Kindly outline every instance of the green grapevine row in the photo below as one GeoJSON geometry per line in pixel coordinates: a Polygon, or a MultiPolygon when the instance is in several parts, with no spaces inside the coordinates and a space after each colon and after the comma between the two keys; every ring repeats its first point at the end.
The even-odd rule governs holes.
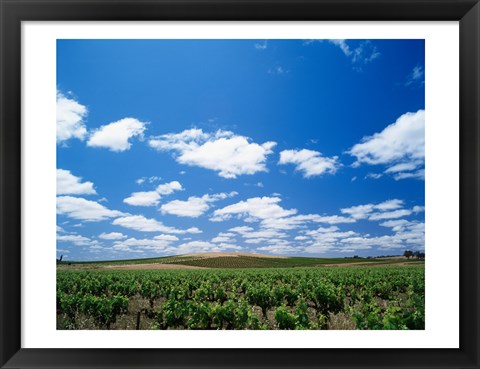
{"type": "Polygon", "coordinates": [[[404,267],[256,269],[171,270],[57,270],[57,315],[60,329],[78,329],[80,319],[91,319],[94,323],[94,329],[115,329],[115,324],[119,318],[131,319],[140,314],[148,320],[148,328],[157,329],[335,329],[331,322],[333,316],[342,313],[356,329],[424,329],[424,307],[425,295],[424,268],[417,266],[404,267]]]}

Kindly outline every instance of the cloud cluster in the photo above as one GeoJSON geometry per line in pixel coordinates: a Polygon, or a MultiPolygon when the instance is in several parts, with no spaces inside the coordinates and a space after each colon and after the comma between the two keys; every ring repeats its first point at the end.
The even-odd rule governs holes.
{"type": "Polygon", "coordinates": [[[245,219],[247,221],[254,221],[275,218],[280,218],[294,214],[298,211],[295,209],[286,210],[277,204],[282,200],[278,197],[257,197],[253,198],[250,198],[214,211],[213,216],[210,220],[218,222],[230,219],[232,216],[245,219]]]}
{"type": "Polygon", "coordinates": [[[86,107],[75,100],[67,97],[61,92],[57,91],[56,98],[56,137],[57,143],[61,143],[73,138],[84,140],[87,134],[87,131],[84,120],[89,112],[86,107]]]}
{"type": "Polygon", "coordinates": [[[93,132],[87,142],[87,146],[94,147],[103,147],[115,152],[127,151],[131,146],[129,139],[136,136],[142,138],[147,124],[134,118],[123,118],[121,120],[102,126],[93,132]]]}
{"type": "Polygon", "coordinates": [[[353,206],[348,208],[344,208],[340,209],[342,214],[346,214],[356,220],[370,218],[373,216],[377,216],[378,211],[382,212],[400,209],[403,207],[403,200],[396,199],[392,199],[376,204],[366,204],[353,206]],[[372,214],[375,210],[377,213],[372,214]]]}
{"type": "Polygon", "coordinates": [[[347,153],[357,158],[353,166],[358,166],[362,164],[377,165],[382,165],[386,166],[384,173],[392,175],[396,180],[410,178],[424,179],[425,139],[425,114],[424,110],[420,110],[414,113],[406,113],[399,117],[395,123],[389,125],[382,131],[371,136],[363,137],[362,142],[353,146],[347,153]]]}
{"type": "Polygon", "coordinates": [[[192,166],[196,166],[216,171],[218,175],[224,178],[235,178],[240,175],[248,175],[267,170],[265,163],[268,155],[272,153],[272,148],[277,144],[271,141],[260,144],[254,143],[247,137],[236,135],[232,132],[219,130],[214,133],[205,133],[200,129],[191,129],[175,134],[167,134],[156,137],[149,140],[149,145],[153,148],[160,151],[173,151],[177,154],[175,158],[178,163],[192,166]]]}
{"type": "Polygon", "coordinates": [[[125,215],[124,213],[114,210],[110,210],[97,202],[70,196],[59,196],[57,199],[57,214],[61,215],[65,215],[71,218],[86,221],[101,221],[106,219],[125,215]]]}
{"type": "Polygon", "coordinates": [[[123,202],[133,206],[154,206],[158,205],[162,195],[169,195],[175,191],[179,191],[183,190],[182,185],[177,181],[173,181],[171,182],[159,185],[154,191],[147,191],[135,192],[130,195],[130,197],[124,199],[123,202]]]}
{"type": "Polygon", "coordinates": [[[189,233],[193,234],[202,233],[198,228],[194,227],[185,230],[179,229],[172,227],[166,226],[161,222],[151,218],[147,218],[141,215],[130,215],[115,219],[112,223],[114,225],[122,226],[122,227],[142,232],[160,232],[170,234],[184,234],[189,233]]]}
{"type": "Polygon", "coordinates": [[[340,166],[337,155],[331,158],[323,157],[321,153],[316,151],[305,149],[300,150],[284,150],[280,152],[280,159],[278,164],[293,164],[296,166],[295,170],[302,172],[304,177],[307,178],[314,176],[318,176],[327,173],[334,174],[340,166]]]}
{"type": "Polygon", "coordinates": [[[358,46],[353,48],[348,43],[346,39],[333,39],[328,41],[339,48],[344,54],[344,55],[351,59],[353,64],[367,64],[373,61],[378,58],[381,54],[373,44],[368,40],[360,42],[358,46]]]}
{"type": "Polygon", "coordinates": [[[57,195],[84,195],[97,194],[94,188],[92,182],[81,182],[81,177],[77,177],[73,175],[70,171],[62,169],[56,169],[57,185],[57,195]]]}
{"type": "Polygon", "coordinates": [[[98,236],[99,238],[107,240],[118,240],[122,239],[127,238],[127,236],[122,234],[122,233],[117,232],[113,232],[107,233],[104,232],[98,236]]]}
{"type": "Polygon", "coordinates": [[[232,192],[230,193],[221,193],[210,195],[207,194],[201,197],[191,196],[186,201],[176,200],[171,201],[161,206],[160,209],[163,214],[169,214],[184,217],[189,217],[196,218],[202,215],[210,208],[210,204],[217,201],[232,197],[238,194],[237,192],[232,192]]]}

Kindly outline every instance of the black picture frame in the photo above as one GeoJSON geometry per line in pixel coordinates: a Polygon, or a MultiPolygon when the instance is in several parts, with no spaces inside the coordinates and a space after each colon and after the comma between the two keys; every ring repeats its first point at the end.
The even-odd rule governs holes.
{"type": "Polygon", "coordinates": [[[480,6],[478,0],[237,0],[0,0],[1,31],[0,112],[0,274],[1,281],[0,314],[0,367],[6,368],[294,368],[479,368],[479,309],[479,190],[480,138],[479,134],[480,110],[480,6]],[[460,349],[191,349],[26,349],[21,347],[21,206],[21,21],[99,21],[203,20],[218,21],[224,20],[303,21],[311,20],[348,21],[364,20],[373,21],[459,21],[460,28],[460,272],[460,349]]]}

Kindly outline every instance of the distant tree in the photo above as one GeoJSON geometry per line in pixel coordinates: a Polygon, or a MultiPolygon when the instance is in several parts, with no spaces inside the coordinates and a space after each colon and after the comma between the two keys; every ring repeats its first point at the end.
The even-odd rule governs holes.
{"type": "Polygon", "coordinates": [[[410,250],[406,250],[403,255],[404,256],[408,259],[414,255],[412,251],[410,250]]]}
{"type": "Polygon", "coordinates": [[[425,258],[425,254],[424,252],[416,251],[413,256],[414,256],[418,259],[423,259],[425,258]]]}

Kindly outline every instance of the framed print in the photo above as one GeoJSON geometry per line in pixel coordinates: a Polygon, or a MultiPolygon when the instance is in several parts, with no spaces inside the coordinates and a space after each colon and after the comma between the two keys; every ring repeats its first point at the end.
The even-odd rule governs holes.
{"type": "Polygon", "coordinates": [[[23,2],[2,0],[1,70],[1,261],[0,360],[2,368],[41,367],[226,367],[317,367],[478,368],[478,296],[479,23],[480,9],[477,1],[309,2],[248,1],[124,2],[103,1],[23,2]]]}

